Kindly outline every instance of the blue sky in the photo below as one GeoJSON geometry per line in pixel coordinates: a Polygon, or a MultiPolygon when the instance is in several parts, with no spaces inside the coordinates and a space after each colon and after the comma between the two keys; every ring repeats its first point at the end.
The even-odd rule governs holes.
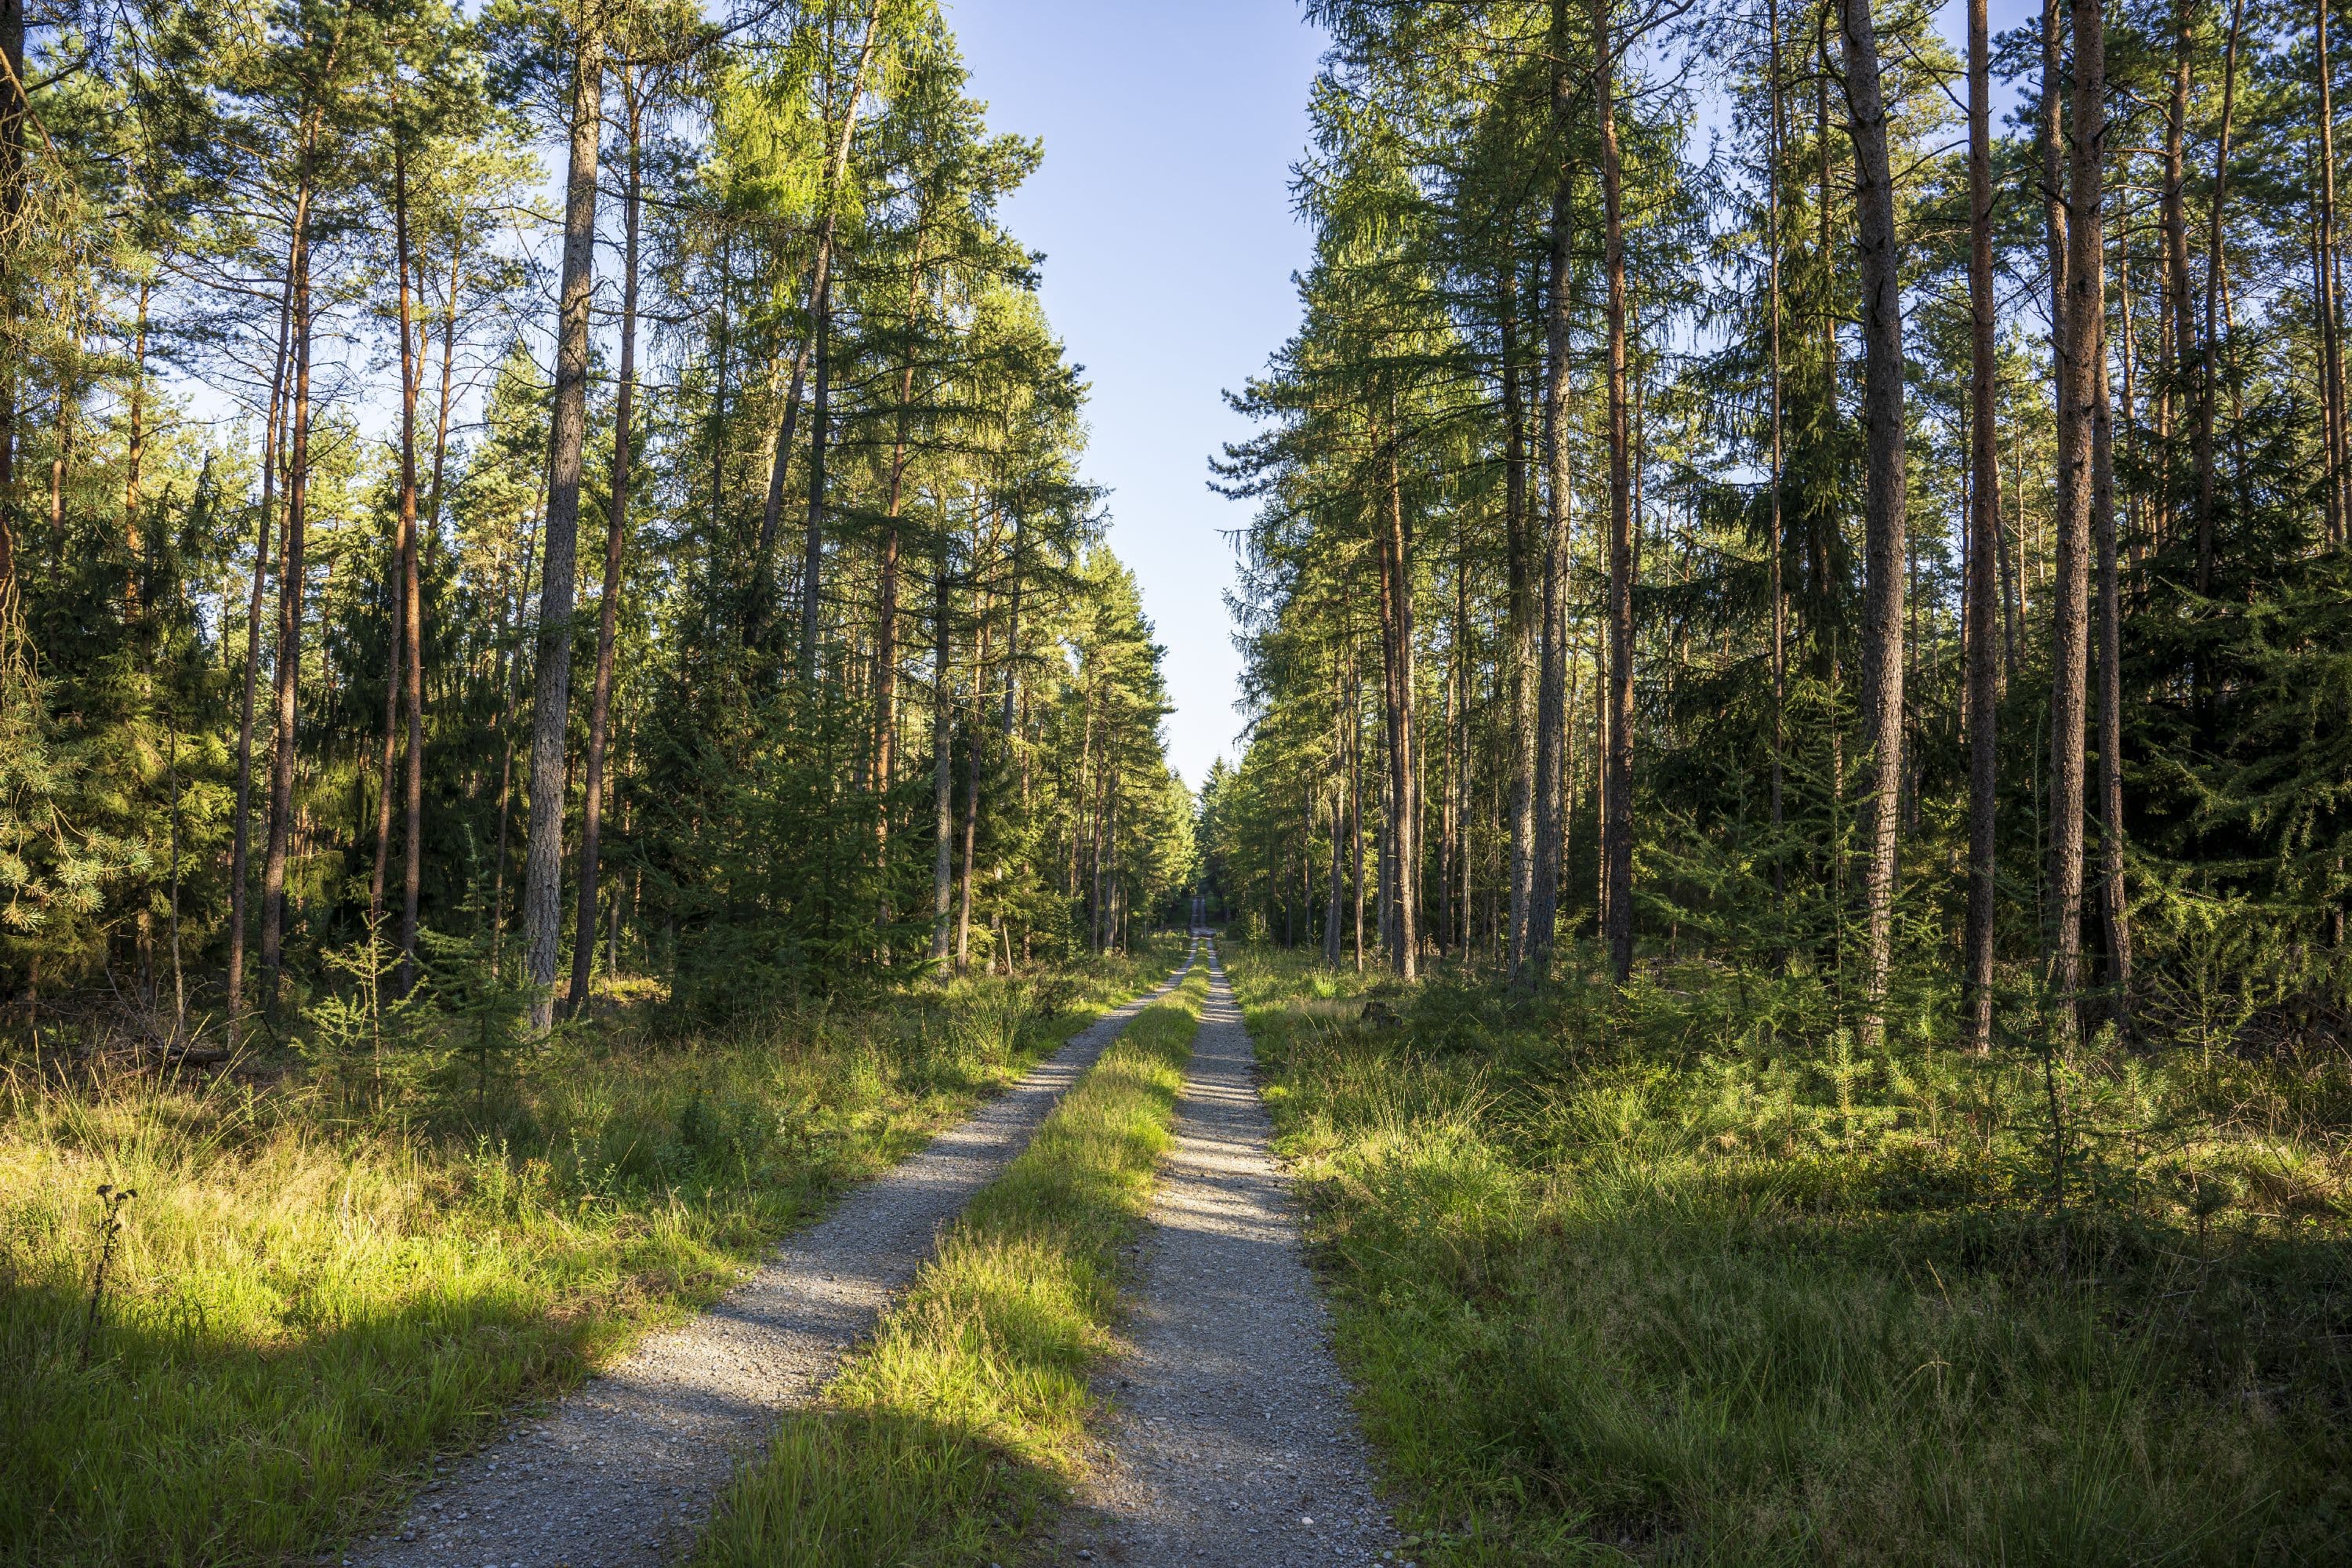
{"type": "Polygon", "coordinates": [[[1234,702],[1239,663],[1223,596],[1235,559],[1225,533],[1245,520],[1244,509],[1207,489],[1209,456],[1245,429],[1219,395],[1242,384],[1287,335],[1297,316],[1291,275],[1307,262],[1311,236],[1290,214],[1287,171],[1305,145],[1307,94],[1321,44],[1293,0],[948,0],[948,12],[993,128],[1044,138],[1045,164],[1004,211],[1011,232],[1046,255],[1042,295],[1050,318],[1090,382],[1088,478],[1110,489],[1111,544],[1135,573],[1163,646],[1174,712],[1166,724],[1172,763],[1196,786],[1217,754],[1238,755],[1234,702]]]}

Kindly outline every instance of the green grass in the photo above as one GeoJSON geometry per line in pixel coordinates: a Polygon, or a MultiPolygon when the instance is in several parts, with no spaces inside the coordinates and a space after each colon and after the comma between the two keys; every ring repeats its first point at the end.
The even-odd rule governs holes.
{"type": "Polygon", "coordinates": [[[1048,1518],[1083,1459],[1089,1401],[1086,1373],[1110,1348],[1124,1245],[1146,1212],[1208,983],[1203,963],[1176,994],[1143,1012],[1052,1114],[1024,1152],[976,1197],[874,1339],[828,1389],[824,1408],[787,1420],[764,1460],[742,1472],[724,1497],[695,1561],[700,1568],[788,1563],[797,1568],[905,1568],[982,1563],[1007,1555],[1048,1518]]]}
{"type": "Polygon", "coordinates": [[[1367,1424],[1423,1563],[2129,1564],[2342,1562],[2352,1522],[2352,1225],[2343,1119],[2345,1065],[2090,1054],[2070,1065],[2072,1170],[2064,1226],[2051,1213],[2039,1074],[2031,1059],[1973,1058],[1913,1040],[1858,1061],[1849,1042],[1771,1042],[1692,1022],[1738,1011],[1726,982],[1681,973],[1612,1007],[1580,987],[1534,1004],[1440,980],[1368,1009],[1367,983],[1256,948],[1229,964],[1269,1075],[1279,1148],[1297,1163],[1367,1424]]]}
{"type": "Polygon", "coordinates": [[[1066,1009],[1040,1016],[1032,984],[975,979],[888,998],[859,1010],[809,1008],[713,1035],[669,1036],[653,1015],[589,1026],[528,1059],[479,1116],[468,1079],[422,1073],[387,1099],[299,1063],[180,1089],[142,1078],[66,1085],[17,1071],[0,1079],[0,1561],[50,1564],[274,1563],[341,1543],[416,1481],[427,1456],[477,1441],[514,1405],[555,1394],[649,1327],[707,1304],[841,1188],[904,1156],[1101,1010],[1167,973],[1181,949],[1168,945],[1043,984],[1066,1009]],[[87,1366],[80,1348],[104,1184],[134,1188],[87,1366]]]}

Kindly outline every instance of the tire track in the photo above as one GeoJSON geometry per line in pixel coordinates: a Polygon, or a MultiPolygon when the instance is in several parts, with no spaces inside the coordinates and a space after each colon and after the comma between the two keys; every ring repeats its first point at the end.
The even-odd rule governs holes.
{"type": "Polygon", "coordinates": [[[408,1505],[400,1521],[341,1559],[360,1568],[643,1568],[676,1558],[689,1545],[739,1460],[754,1453],[787,1410],[812,1399],[933,1249],[938,1231],[1023,1148],[1055,1103],[1141,1009],[1171,990],[1198,958],[1198,943],[1181,969],[1160,988],[1103,1016],[1016,1084],[910,1158],[844,1196],[826,1218],[784,1240],[751,1278],[688,1323],[651,1336],[540,1417],[524,1419],[463,1459],[408,1505]]]}
{"type": "Polygon", "coordinates": [[[1109,1453],[1061,1531],[1061,1562],[1081,1556],[1124,1564],[1266,1568],[1377,1561],[1398,1547],[1394,1528],[1374,1492],[1370,1464],[1344,1381],[1331,1352],[1328,1318],[1304,1255],[1287,1180],[1269,1153],[1270,1121],[1256,1090],[1253,1044],[1212,949],[1211,986],[1180,1109],[1175,1145],[1161,1173],[1128,1352],[1096,1384],[1115,1407],[1107,1433],[1109,1453]]]}

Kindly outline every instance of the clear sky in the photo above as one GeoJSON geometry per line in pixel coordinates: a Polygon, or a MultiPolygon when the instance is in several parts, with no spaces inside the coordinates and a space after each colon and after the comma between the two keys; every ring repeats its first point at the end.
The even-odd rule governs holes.
{"type": "Polygon", "coordinates": [[[1287,169],[1305,147],[1307,95],[1321,44],[1294,0],[947,0],[950,18],[993,128],[1044,138],[1045,163],[1003,214],[1013,234],[1045,254],[1042,296],[1050,318],[1090,382],[1088,478],[1110,489],[1111,545],[1135,573],[1162,645],[1174,711],[1166,725],[1173,764],[1196,786],[1217,754],[1235,755],[1237,656],[1223,600],[1235,557],[1225,533],[1246,520],[1244,508],[1208,490],[1208,457],[1246,429],[1220,397],[1258,370],[1297,320],[1291,276],[1307,262],[1311,236],[1290,214],[1287,169]]]}

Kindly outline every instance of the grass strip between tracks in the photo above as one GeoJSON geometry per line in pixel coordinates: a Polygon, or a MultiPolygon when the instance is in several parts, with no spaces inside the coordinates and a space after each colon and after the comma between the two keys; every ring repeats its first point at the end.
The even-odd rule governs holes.
{"type": "Polygon", "coordinates": [[[788,1419],[765,1458],[744,1469],[724,1497],[695,1561],[703,1567],[789,1562],[803,1568],[988,1562],[1048,1519],[1083,1458],[1089,1367],[1109,1350],[1126,1246],[1144,1216],[1171,1130],[1209,978],[1202,962],[1177,992],[1140,1014],[1045,1122],[1027,1149],[971,1204],[875,1338],[831,1385],[824,1407],[788,1419]]]}

